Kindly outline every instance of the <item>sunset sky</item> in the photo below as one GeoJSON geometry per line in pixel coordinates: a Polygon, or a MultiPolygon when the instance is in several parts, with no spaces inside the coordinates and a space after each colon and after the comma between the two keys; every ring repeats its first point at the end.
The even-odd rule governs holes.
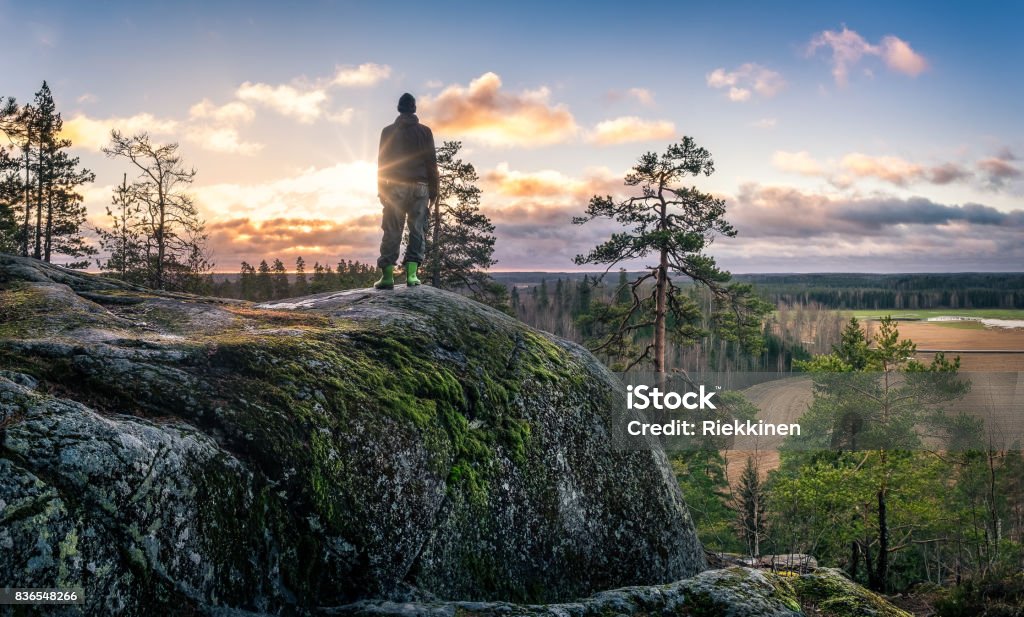
{"type": "Polygon", "coordinates": [[[733,272],[1024,270],[1024,158],[1022,3],[685,3],[681,2],[551,3],[198,2],[194,3],[0,1],[0,93],[27,103],[45,78],[52,88],[76,153],[97,177],[85,194],[92,224],[105,224],[104,208],[127,166],[100,153],[112,127],[128,133],[146,130],[158,141],[180,141],[183,158],[199,171],[192,190],[207,224],[218,270],[235,271],[242,259],[374,260],[380,237],[375,171],[377,140],[403,91],[417,95],[421,119],[433,128],[436,140],[463,140],[463,157],[481,173],[482,207],[496,225],[498,270],[573,270],[572,258],[608,235],[607,225],[571,226],[570,218],[583,212],[590,194],[622,193],[622,177],[639,155],[690,135],[714,154],[717,173],[694,183],[725,198],[739,237],[717,240],[711,252],[733,272]]]}

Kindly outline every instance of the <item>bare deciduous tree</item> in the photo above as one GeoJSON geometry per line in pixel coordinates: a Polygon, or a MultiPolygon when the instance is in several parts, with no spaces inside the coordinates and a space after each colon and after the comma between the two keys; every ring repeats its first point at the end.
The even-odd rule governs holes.
{"type": "Polygon", "coordinates": [[[116,130],[112,130],[110,145],[102,150],[109,158],[127,158],[139,171],[139,176],[131,187],[132,195],[141,205],[138,224],[144,239],[144,250],[150,286],[160,289],[191,289],[202,275],[212,268],[205,247],[204,221],[200,220],[193,199],[185,190],[195,179],[196,169],[185,167],[178,152],[179,145],[175,143],[163,145],[152,143],[148,134],[144,132],[129,137],[116,130]]]}

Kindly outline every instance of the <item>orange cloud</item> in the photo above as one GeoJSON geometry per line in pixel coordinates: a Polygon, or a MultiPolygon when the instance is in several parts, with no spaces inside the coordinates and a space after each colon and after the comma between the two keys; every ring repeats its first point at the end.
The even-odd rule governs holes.
{"type": "Polygon", "coordinates": [[[655,121],[645,120],[635,116],[626,116],[599,122],[588,136],[588,141],[596,144],[607,145],[639,141],[664,140],[670,140],[674,138],[676,130],[675,124],[671,121],[659,120],[655,121]]]}
{"type": "Polygon", "coordinates": [[[210,245],[217,256],[219,269],[231,270],[233,265],[245,261],[252,263],[276,257],[286,259],[302,255],[311,266],[314,261],[333,264],[340,258],[368,261],[375,260],[380,238],[380,219],[378,215],[365,215],[340,221],[309,218],[280,218],[258,221],[247,218],[238,218],[210,223],[207,227],[210,245]]]}
{"type": "Polygon", "coordinates": [[[543,170],[532,172],[526,172],[510,169],[508,163],[502,162],[493,169],[482,174],[485,193],[493,192],[506,197],[554,200],[570,200],[584,204],[594,194],[608,194],[621,192],[623,188],[623,179],[605,168],[597,168],[590,170],[585,177],[579,178],[572,177],[555,170],[543,170]]]}
{"type": "Polygon", "coordinates": [[[871,156],[855,152],[844,156],[840,162],[840,166],[845,172],[857,177],[873,177],[896,185],[903,186],[924,176],[924,168],[920,165],[909,162],[899,157],[891,156],[871,156]]]}
{"type": "Polygon", "coordinates": [[[503,146],[542,146],[567,141],[575,136],[579,130],[574,118],[566,106],[550,104],[550,91],[547,87],[515,93],[502,90],[501,78],[493,72],[488,72],[470,82],[468,86],[450,85],[435,97],[423,97],[420,103],[421,114],[436,133],[458,137],[474,138],[490,145],[503,146]]]}
{"type": "Polygon", "coordinates": [[[83,114],[77,114],[64,122],[61,137],[71,140],[74,146],[98,151],[103,147],[109,144],[112,129],[116,129],[126,134],[132,134],[144,131],[156,136],[173,134],[179,128],[179,121],[158,118],[148,113],[141,113],[128,117],[114,117],[102,119],[91,118],[83,114]]]}
{"type": "Polygon", "coordinates": [[[359,160],[327,167],[305,169],[294,175],[257,183],[226,183],[194,187],[195,199],[211,220],[227,220],[245,217],[261,220],[288,218],[296,212],[308,213],[314,217],[332,218],[343,220],[362,213],[379,212],[380,206],[376,196],[376,164],[359,160]]]}

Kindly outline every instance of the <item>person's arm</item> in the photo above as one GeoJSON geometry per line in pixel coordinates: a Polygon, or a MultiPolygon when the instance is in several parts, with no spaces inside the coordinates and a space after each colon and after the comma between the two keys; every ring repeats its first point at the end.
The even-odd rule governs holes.
{"type": "Polygon", "coordinates": [[[390,165],[389,154],[389,147],[390,143],[388,127],[386,127],[382,130],[379,144],[377,165],[378,169],[377,175],[378,191],[378,197],[383,204],[385,194],[384,187],[386,176],[385,170],[390,165]]]}
{"type": "Polygon", "coordinates": [[[431,201],[435,201],[439,196],[439,172],[437,162],[436,149],[432,133],[427,127],[427,140],[429,148],[426,164],[428,179],[428,188],[431,201]]]}

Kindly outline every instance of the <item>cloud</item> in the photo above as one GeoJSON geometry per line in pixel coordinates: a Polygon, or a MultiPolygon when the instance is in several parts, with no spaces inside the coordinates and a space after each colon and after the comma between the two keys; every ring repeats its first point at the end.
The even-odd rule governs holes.
{"type": "Polygon", "coordinates": [[[632,99],[645,106],[651,107],[655,105],[654,95],[653,92],[645,88],[634,87],[623,91],[615,90],[611,90],[606,93],[606,98],[610,101],[617,101],[625,99],[632,99]]]}
{"type": "Polygon", "coordinates": [[[264,148],[263,144],[243,141],[236,128],[229,126],[198,125],[185,128],[185,138],[189,141],[195,143],[204,149],[216,152],[249,156],[256,154],[264,148]]]}
{"type": "Polygon", "coordinates": [[[1024,258],[1024,246],[1018,241],[1024,227],[1024,210],[1004,211],[980,204],[944,204],[920,197],[901,198],[882,194],[864,198],[828,195],[786,187],[745,184],[734,198],[727,198],[727,215],[739,232],[737,238],[716,244],[716,255],[723,264],[735,270],[763,272],[825,271],[882,272],[1000,270],[1024,258]]]}
{"type": "Polygon", "coordinates": [[[379,82],[389,78],[392,70],[390,66],[373,63],[365,63],[355,67],[348,65],[337,68],[334,76],[331,81],[332,85],[351,87],[365,87],[372,86],[379,82]]]}
{"type": "Polygon", "coordinates": [[[623,176],[614,174],[606,168],[592,168],[582,177],[573,177],[555,170],[543,170],[527,172],[510,169],[507,162],[501,162],[493,169],[482,173],[482,185],[486,194],[493,193],[507,197],[517,198],[546,199],[549,204],[559,200],[577,203],[581,211],[590,197],[596,194],[604,195],[621,192],[623,188],[623,176]]]}
{"type": "Polygon", "coordinates": [[[240,100],[266,106],[281,114],[295,119],[302,123],[309,124],[320,118],[324,111],[324,106],[328,99],[327,93],[322,89],[314,87],[308,88],[302,88],[290,85],[280,85],[274,86],[263,83],[253,83],[246,81],[236,91],[236,95],[240,100]]]}
{"type": "Polygon", "coordinates": [[[755,63],[746,63],[731,71],[727,71],[723,68],[718,68],[707,74],[706,81],[708,86],[717,89],[728,88],[728,98],[735,102],[741,102],[749,100],[754,92],[764,98],[770,98],[776,95],[785,85],[785,81],[780,74],[755,63]]]}
{"type": "Polygon", "coordinates": [[[982,174],[988,186],[993,189],[1002,187],[1008,182],[1024,176],[1024,172],[1012,163],[1017,159],[1009,149],[1003,148],[996,156],[985,158],[977,163],[977,167],[982,174]]]}
{"type": "Polygon", "coordinates": [[[821,47],[831,49],[832,73],[837,85],[847,86],[850,69],[859,63],[864,56],[880,57],[891,70],[911,76],[916,76],[925,70],[928,65],[926,59],[911,48],[910,44],[892,35],[885,36],[877,45],[870,44],[859,34],[844,25],[841,31],[826,30],[814,36],[807,47],[807,56],[814,56],[821,47]]]}
{"type": "Polygon", "coordinates": [[[770,129],[777,127],[777,118],[763,118],[750,124],[755,128],[770,129]]]}
{"type": "Polygon", "coordinates": [[[592,143],[603,145],[607,145],[638,141],[669,140],[675,138],[676,128],[674,122],[663,120],[645,120],[635,116],[626,116],[599,122],[589,134],[587,140],[592,143]]]}
{"type": "Polygon", "coordinates": [[[970,171],[958,164],[954,163],[944,163],[932,167],[926,172],[929,181],[934,184],[943,185],[959,181],[964,181],[969,179],[973,176],[970,171]]]}
{"type": "Polygon", "coordinates": [[[78,97],[77,96],[76,102],[80,104],[92,104],[98,102],[98,97],[91,93],[85,93],[78,97]]]}
{"type": "Polygon", "coordinates": [[[218,256],[220,269],[227,270],[243,261],[255,263],[262,259],[282,258],[291,271],[296,257],[303,256],[310,271],[315,260],[333,266],[340,258],[372,261],[379,244],[380,215],[364,215],[344,219],[300,218],[277,218],[265,220],[255,220],[243,217],[217,221],[207,225],[210,245],[218,256]]]}
{"type": "Polygon", "coordinates": [[[83,114],[77,114],[63,123],[62,137],[71,140],[73,146],[97,151],[109,144],[112,128],[129,135],[144,131],[157,136],[173,134],[180,126],[180,122],[170,119],[158,118],[148,113],[142,113],[127,117],[114,117],[102,119],[91,118],[83,114]]]}
{"type": "Polygon", "coordinates": [[[211,100],[205,98],[189,108],[189,116],[193,119],[211,120],[226,123],[234,123],[249,122],[254,119],[255,113],[250,106],[242,102],[236,101],[220,106],[215,105],[211,100]]]}
{"type": "Polygon", "coordinates": [[[649,89],[633,87],[627,90],[626,94],[630,97],[647,106],[654,106],[654,95],[649,89]]]}
{"type": "Polygon", "coordinates": [[[250,218],[254,220],[265,220],[294,217],[296,212],[306,213],[310,218],[328,218],[340,220],[367,213],[379,212],[380,206],[376,196],[376,165],[369,161],[354,161],[321,168],[307,168],[291,176],[250,184],[224,183],[194,187],[197,202],[212,221],[239,218],[250,218]]]}
{"type": "Polygon", "coordinates": [[[940,185],[969,181],[974,175],[966,168],[958,163],[946,162],[934,165],[927,165],[912,162],[900,157],[887,155],[875,156],[854,152],[844,155],[838,162],[832,161],[824,163],[817,161],[807,151],[793,152],[778,151],[773,154],[773,163],[776,168],[785,171],[810,176],[818,176],[826,179],[834,185],[841,188],[847,188],[859,179],[874,179],[901,187],[922,182],[940,185]]]}
{"type": "Polygon", "coordinates": [[[776,187],[745,184],[730,207],[731,219],[744,237],[801,238],[828,237],[848,235],[854,238],[864,236],[890,236],[901,237],[921,234],[962,232],[966,226],[979,235],[995,233],[992,228],[1018,234],[1024,229],[1024,210],[1003,211],[981,204],[945,205],[920,197],[901,198],[883,195],[866,198],[833,197],[786,187],[776,187]],[[930,230],[909,229],[914,226],[925,227],[930,230]]]}
{"type": "Polygon", "coordinates": [[[845,155],[840,162],[840,166],[844,172],[857,177],[873,177],[898,186],[904,186],[909,183],[921,179],[924,174],[924,168],[920,165],[908,162],[904,159],[893,156],[870,156],[855,152],[845,155]]]}
{"type": "Polygon", "coordinates": [[[565,105],[550,103],[550,91],[547,87],[519,92],[503,91],[500,77],[491,71],[471,81],[468,86],[450,85],[435,97],[423,97],[419,105],[421,114],[435,132],[456,137],[472,138],[493,146],[538,146],[564,142],[574,137],[579,129],[573,116],[565,105]]]}
{"type": "Polygon", "coordinates": [[[189,112],[190,123],[183,129],[185,139],[207,150],[215,152],[248,156],[254,155],[263,149],[263,144],[243,141],[236,125],[250,123],[255,117],[255,111],[244,102],[235,101],[219,106],[208,99],[204,99],[190,107],[189,112]]]}
{"type": "Polygon", "coordinates": [[[816,161],[811,156],[808,152],[804,151],[795,152],[777,151],[773,154],[772,161],[774,166],[780,170],[804,175],[815,176],[823,175],[823,167],[816,161]]]}
{"type": "Polygon", "coordinates": [[[893,70],[911,76],[916,76],[925,70],[928,65],[926,60],[912,49],[908,43],[894,36],[890,35],[882,38],[881,55],[888,67],[893,70]]]}

